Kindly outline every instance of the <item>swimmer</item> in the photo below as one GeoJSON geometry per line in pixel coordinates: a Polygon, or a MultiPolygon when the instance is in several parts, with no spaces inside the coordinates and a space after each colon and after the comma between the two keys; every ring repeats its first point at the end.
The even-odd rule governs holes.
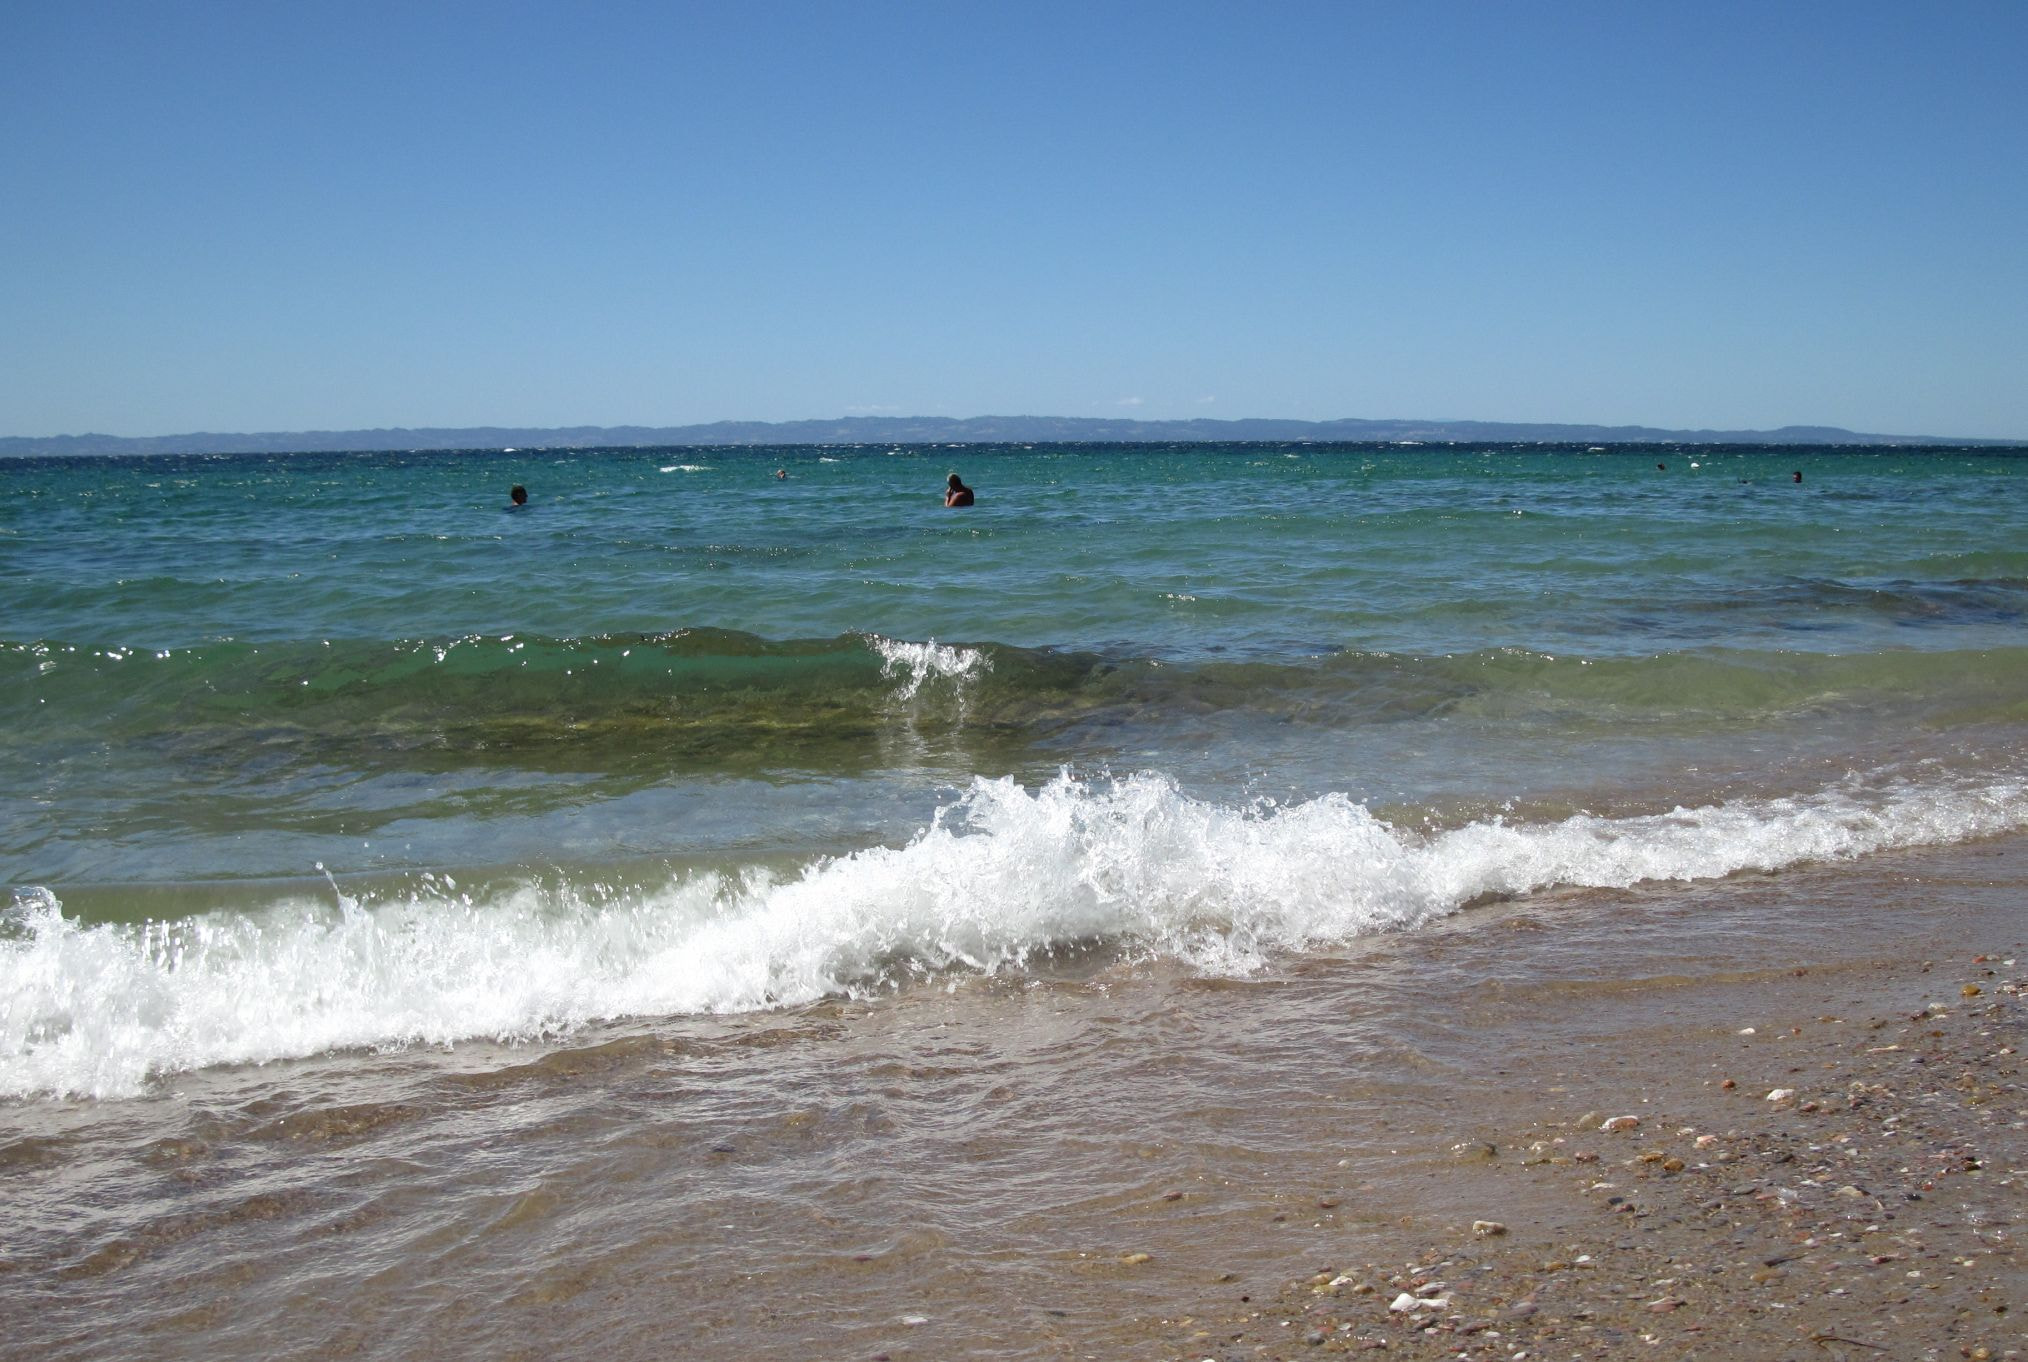
{"type": "Polygon", "coordinates": [[[525,486],[517,484],[510,489],[510,510],[524,508],[528,501],[528,494],[525,486]]]}
{"type": "Polygon", "coordinates": [[[946,507],[969,507],[974,505],[975,496],[973,490],[964,484],[957,473],[953,472],[948,477],[944,503],[946,507]]]}
{"type": "Polygon", "coordinates": [[[788,475],[785,469],[779,468],[775,471],[775,477],[779,480],[788,480],[788,475]]]}
{"type": "Polygon", "coordinates": [[[1799,470],[1793,472],[1792,476],[1794,484],[1800,484],[1803,480],[1803,475],[1799,470]]]}

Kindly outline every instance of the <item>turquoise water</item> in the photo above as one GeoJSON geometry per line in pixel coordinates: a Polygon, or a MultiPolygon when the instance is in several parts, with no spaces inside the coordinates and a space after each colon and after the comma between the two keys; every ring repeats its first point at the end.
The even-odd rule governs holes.
{"type": "Polygon", "coordinates": [[[29,460],[0,463],[1,881],[14,887],[0,958],[24,992],[0,1040],[0,1092],[115,1091],[180,1067],[353,1045],[537,1033],[598,1017],[767,1006],[952,969],[1008,969],[1067,940],[1125,941],[1208,968],[1243,968],[1256,953],[1412,924],[1487,894],[1646,876],[1688,877],[2002,831],[2027,818],[2028,508],[2023,451],[1253,446],[510,450],[330,456],[29,460]],[[144,1039],[98,1036],[78,1013],[85,979],[144,1039]],[[582,987],[530,995],[513,983],[533,959],[563,961],[582,987]],[[252,986],[284,1016],[257,1036],[220,999],[252,986]],[[419,973],[361,961],[397,939],[430,943],[419,973]],[[307,1002],[299,967],[349,979],[343,1008],[307,1002]],[[945,511],[939,491],[953,469],[980,492],[976,508],[945,511]],[[494,978],[476,1010],[451,979],[494,978]],[[994,871],[952,879],[944,854],[994,871]]]}
{"type": "Polygon", "coordinates": [[[1623,657],[1691,647],[1791,647],[1850,652],[2008,643],[2023,601],[2019,461],[2002,452],[1630,451],[1136,447],[691,450],[16,461],[2,466],[8,639],[147,649],[239,642],[444,640],[505,632],[565,639],[710,627],[784,641],[869,632],[902,639],[953,638],[1189,660],[1221,655],[1280,661],[1345,650],[1431,655],[1514,647],[1623,657]],[[942,474],[959,467],[984,493],[972,516],[940,514],[942,474]],[[505,489],[518,481],[535,492],[529,508],[509,515],[505,489]]]}

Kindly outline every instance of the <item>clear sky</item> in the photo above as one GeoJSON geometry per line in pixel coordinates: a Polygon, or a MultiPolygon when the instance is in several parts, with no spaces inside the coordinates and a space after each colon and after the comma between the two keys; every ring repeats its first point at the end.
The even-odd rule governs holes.
{"type": "Polygon", "coordinates": [[[2028,437],[2028,2],[1565,3],[1267,2],[628,3],[0,0],[0,435],[137,434],[384,426],[642,424],[874,414],[1477,419],[1750,428],[1809,422],[1884,433],[2028,437]]]}

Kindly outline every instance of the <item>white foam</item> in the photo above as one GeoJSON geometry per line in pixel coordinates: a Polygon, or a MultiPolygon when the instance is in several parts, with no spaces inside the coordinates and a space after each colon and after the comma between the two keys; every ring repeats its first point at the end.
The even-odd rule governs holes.
{"type": "Polygon", "coordinates": [[[1934,786],[1849,784],[1803,797],[1695,808],[1624,820],[1582,816],[1551,824],[1479,823],[1425,837],[1390,826],[1342,794],[1295,804],[1220,805],[1190,798],[1160,775],[1096,783],[1063,776],[1035,790],[983,778],[908,844],[815,861],[795,876],[699,875],[625,897],[527,887],[478,902],[427,879],[412,898],[334,908],[329,893],[276,903],[260,914],[218,913],[140,927],[74,923],[46,891],[22,891],[0,918],[0,1096],[135,1094],[151,1076],[212,1064],[255,1062],[348,1047],[391,1047],[474,1038],[529,1039],[610,1017],[750,1010],[883,990],[908,977],[955,969],[1017,971],[1034,953],[1071,942],[1113,941],[1221,972],[1253,969],[1266,954],[1421,924],[1483,897],[1561,885],[1624,886],[1645,880],[1688,880],[1974,838],[2028,826],[2028,793],[2018,781],[1934,786]]]}
{"type": "Polygon", "coordinates": [[[946,681],[962,696],[967,683],[991,668],[991,659],[978,649],[937,644],[933,638],[920,643],[868,635],[867,644],[882,658],[882,677],[903,677],[895,697],[904,702],[914,700],[928,682],[939,679],[946,681]]]}

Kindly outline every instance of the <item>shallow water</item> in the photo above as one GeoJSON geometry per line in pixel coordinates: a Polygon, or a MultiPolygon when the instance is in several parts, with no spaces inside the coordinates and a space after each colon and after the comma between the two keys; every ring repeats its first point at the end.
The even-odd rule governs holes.
{"type": "Polygon", "coordinates": [[[1713,874],[1997,833],[2021,822],[2028,716],[2028,516],[2018,451],[1048,447],[717,449],[11,461],[0,465],[0,785],[0,878],[14,887],[0,942],[0,1094],[131,1093],[188,1068],[357,1047],[537,1037],[596,1021],[867,996],[950,970],[1023,974],[1032,958],[1093,943],[1214,971],[1437,919],[1489,892],[1713,874]],[[977,508],[945,512],[936,491],[954,461],[982,494],[977,508]],[[1711,846],[1689,846],[1665,816],[1681,805],[1711,846]],[[505,510],[508,482],[534,489],[529,508],[505,510]]]}
{"type": "Polygon", "coordinates": [[[1065,952],[1012,977],[919,985],[870,1002],[824,1001],[772,1013],[634,1021],[584,1029],[563,1043],[328,1057],[187,1074],[149,1098],[17,1106],[0,1151],[8,1233],[0,1306],[14,1323],[9,1355],[203,1357],[225,1354],[510,1357],[577,1355],[1048,1357],[1070,1344],[1128,1354],[1144,1323],[1371,1253],[1395,1206],[1468,1221],[1487,1208],[1447,1202],[1444,1163],[1538,1095],[1535,1086],[1607,1045],[1623,1063],[1655,1034],[1724,1036],[1758,1019],[1710,1009],[1711,984],[1761,983],[1805,1010],[1825,982],[1873,962],[1958,954],[2019,938],[2028,845],[2018,838],[1743,879],[1555,894],[1468,910],[1432,930],[1286,957],[1244,977],[1215,977],[1109,950],[1065,952]]]}
{"type": "Polygon", "coordinates": [[[1687,979],[1918,950],[1953,902],[1996,913],[1978,859],[2028,828],[2028,503],[2020,451],[1459,449],[1246,446],[507,452],[0,462],[0,1156],[0,1301],[41,1355],[101,1355],[115,1336],[162,1357],[289,1344],[307,1354],[666,1353],[670,1333],[745,1356],[913,1346],[936,1356],[1024,1356],[1068,1318],[1130,1317],[1235,1256],[1278,1262],[1262,1213],[1343,1177],[1401,1178],[1389,1134],[1505,1061],[1596,1038],[1687,979]],[[1911,864],[1964,871],[1937,903],[1899,898],[1911,864]],[[981,492],[977,508],[945,512],[936,491],[953,465],[981,492]],[[1158,1240],[1164,1268],[1125,1274],[1116,1257],[1158,1240]]]}

